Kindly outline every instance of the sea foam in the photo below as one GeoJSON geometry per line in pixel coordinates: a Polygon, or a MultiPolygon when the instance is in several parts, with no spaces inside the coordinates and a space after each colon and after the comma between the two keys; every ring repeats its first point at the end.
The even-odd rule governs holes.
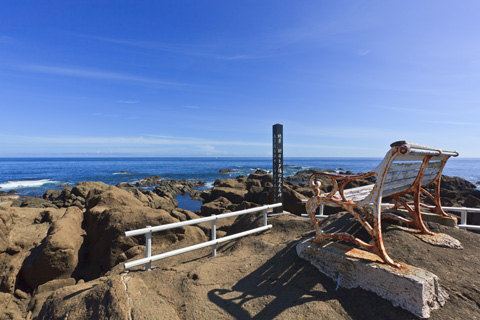
{"type": "Polygon", "coordinates": [[[50,179],[40,179],[36,180],[25,180],[7,181],[3,183],[0,183],[0,190],[8,190],[24,188],[31,188],[38,187],[49,184],[54,184],[59,183],[58,181],[54,181],[50,179]]]}

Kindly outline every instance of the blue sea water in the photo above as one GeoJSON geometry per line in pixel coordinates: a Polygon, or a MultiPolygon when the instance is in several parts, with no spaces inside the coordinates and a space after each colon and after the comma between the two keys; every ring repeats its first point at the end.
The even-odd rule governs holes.
{"type": "MultiPolygon", "coordinates": [[[[123,182],[135,182],[145,177],[159,175],[166,179],[177,179],[202,180],[211,185],[217,178],[235,177],[239,175],[247,176],[252,173],[258,168],[268,171],[272,170],[272,158],[266,158],[0,158],[0,191],[16,190],[21,196],[41,196],[47,189],[60,189],[66,186],[73,186],[80,181],[100,181],[113,185],[123,182]],[[234,173],[220,174],[219,169],[233,169],[234,173]]],[[[356,173],[370,171],[380,163],[381,158],[284,158],[284,165],[290,165],[295,167],[286,166],[284,170],[284,177],[292,175],[299,170],[311,168],[341,170],[349,170],[356,173]]],[[[480,180],[480,159],[450,159],[444,170],[445,175],[461,177],[477,184],[480,180]]]]}

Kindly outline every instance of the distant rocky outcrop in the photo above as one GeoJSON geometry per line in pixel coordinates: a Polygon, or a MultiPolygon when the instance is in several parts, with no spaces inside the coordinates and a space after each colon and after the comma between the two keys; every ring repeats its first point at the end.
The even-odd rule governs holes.
{"type": "Polygon", "coordinates": [[[13,190],[5,191],[0,190],[0,197],[5,196],[7,196],[17,194],[17,191],[13,190]]]}
{"type": "MultiPolygon", "coordinates": [[[[201,215],[219,214],[223,212],[234,211],[265,204],[271,204],[273,201],[273,195],[272,191],[273,185],[273,179],[271,175],[263,173],[257,172],[246,177],[240,176],[235,179],[230,178],[226,179],[217,179],[211,189],[201,193],[201,197],[204,201],[200,211],[201,215]]],[[[304,204],[300,201],[306,197],[294,190],[289,184],[284,184],[284,209],[290,212],[297,214],[304,213],[304,204]]]]}

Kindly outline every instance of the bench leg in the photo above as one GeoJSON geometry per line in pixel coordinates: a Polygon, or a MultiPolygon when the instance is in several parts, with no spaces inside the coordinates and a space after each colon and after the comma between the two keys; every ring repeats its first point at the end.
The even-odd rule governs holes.
{"type": "Polygon", "coordinates": [[[437,181],[435,187],[435,196],[434,196],[429,192],[423,188],[421,190],[427,197],[431,199],[434,204],[434,209],[433,207],[434,212],[439,213],[441,216],[446,217],[453,218],[453,216],[449,214],[446,213],[443,209],[441,205],[440,192],[440,185],[439,181],[437,181]]]}
{"type": "Polygon", "coordinates": [[[308,201],[306,205],[306,210],[314,227],[314,229],[316,233],[316,238],[314,242],[319,243],[323,240],[323,236],[324,232],[319,228],[318,222],[315,216],[317,209],[320,205],[320,201],[319,197],[313,197],[308,200],[308,201]]]}
{"type": "Polygon", "coordinates": [[[387,253],[383,242],[383,238],[381,224],[381,200],[374,204],[373,211],[373,218],[374,216],[373,225],[373,233],[371,235],[375,244],[371,251],[376,254],[386,263],[395,267],[400,268],[401,264],[394,261],[387,253]]]}
{"type": "Polygon", "coordinates": [[[315,229],[316,235],[314,242],[318,244],[327,239],[340,240],[348,241],[373,253],[379,256],[385,263],[395,267],[401,267],[401,265],[389,257],[384,246],[381,227],[381,203],[374,206],[373,210],[373,214],[369,214],[369,218],[373,219],[373,227],[350,205],[345,206],[340,203],[337,203],[345,209],[360,222],[370,235],[374,241],[374,245],[369,244],[360,239],[353,236],[347,233],[328,234],[321,230],[316,219],[315,215],[317,208],[322,204],[320,197],[313,197],[307,202],[306,206],[307,212],[315,229]]]}

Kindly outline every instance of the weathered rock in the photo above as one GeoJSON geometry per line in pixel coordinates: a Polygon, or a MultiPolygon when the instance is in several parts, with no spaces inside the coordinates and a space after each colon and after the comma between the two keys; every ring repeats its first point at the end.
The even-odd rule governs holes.
{"type": "Polygon", "coordinates": [[[38,316],[38,320],[45,319],[66,319],[66,318],[91,320],[89,319],[120,319],[179,319],[174,308],[162,298],[158,295],[151,292],[142,280],[137,277],[133,278],[126,274],[121,275],[101,278],[97,280],[78,285],[57,290],[46,300],[38,316]]]}
{"type": "Polygon", "coordinates": [[[164,181],[161,181],[157,187],[152,191],[161,196],[162,196],[168,193],[173,197],[179,194],[183,195],[189,193],[196,187],[204,185],[204,182],[200,181],[175,180],[174,180],[168,180],[164,181]]]}
{"type": "Polygon", "coordinates": [[[70,278],[78,263],[78,253],[83,243],[85,233],[82,228],[83,214],[79,208],[75,207],[69,207],[63,217],[56,221],[50,229],[48,235],[41,245],[33,250],[31,254],[24,262],[21,272],[22,278],[30,288],[34,289],[40,285],[54,279],[70,278]]]}
{"type": "Polygon", "coordinates": [[[0,253],[6,252],[9,247],[10,240],[9,239],[9,234],[12,228],[13,218],[14,214],[15,216],[15,212],[13,209],[2,207],[0,205],[0,253]]]}
{"type": "Polygon", "coordinates": [[[25,299],[29,298],[29,295],[25,292],[19,289],[15,290],[14,294],[17,298],[21,299],[25,299]]]}
{"type": "Polygon", "coordinates": [[[175,209],[178,205],[178,203],[170,193],[162,193],[161,196],[151,191],[142,191],[134,188],[131,192],[132,192],[135,197],[139,200],[146,206],[153,208],[166,210],[167,211],[171,211],[175,209]]]}
{"type": "Polygon", "coordinates": [[[0,320],[21,320],[25,318],[23,317],[22,316],[22,311],[19,307],[19,304],[16,298],[11,295],[6,293],[0,292],[0,320]]]}
{"type": "Polygon", "coordinates": [[[37,294],[45,292],[52,292],[61,288],[67,287],[68,286],[72,286],[76,284],[76,280],[73,278],[60,278],[62,279],[57,279],[51,280],[41,285],[36,289],[35,294],[37,294]]]}
{"type": "Polygon", "coordinates": [[[224,174],[226,174],[234,172],[234,170],[232,169],[223,169],[219,170],[219,173],[224,174]]]}
{"type": "Polygon", "coordinates": [[[88,181],[83,181],[76,184],[78,185],[73,188],[72,187],[71,194],[72,194],[78,197],[85,199],[87,198],[88,194],[91,190],[97,190],[101,191],[105,190],[110,186],[107,184],[102,182],[88,181]]]}
{"type": "Polygon", "coordinates": [[[149,187],[154,186],[159,184],[164,179],[160,176],[156,175],[157,176],[146,177],[135,183],[135,186],[138,187],[149,187]]]}
{"type": "MultiPolygon", "coordinates": [[[[13,294],[16,288],[18,275],[26,258],[30,255],[30,250],[38,246],[45,237],[50,226],[50,223],[34,223],[44,209],[38,208],[28,208],[10,207],[11,201],[5,205],[0,206],[0,214],[2,221],[6,221],[2,228],[3,232],[2,239],[3,247],[7,246],[4,252],[0,252],[0,291],[13,294]]],[[[52,221],[55,221],[65,213],[65,209],[49,209],[52,215],[52,221]]]]}
{"type": "Polygon", "coordinates": [[[452,177],[443,175],[441,179],[441,190],[445,190],[460,191],[464,191],[474,189],[476,188],[476,185],[462,178],[456,177],[452,177]]]}
{"type": "Polygon", "coordinates": [[[12,207],[20,207],[39,208],[58,208],[56,205],[47,200],[41,198],[33,197],[21,197],[12,201],[12,207]]]}
{"type": "MultiPolygon", "coordinates": [[[[100,193],[90,193],[87,199],[87,211],[85,215],[85,224],[88,237],[87,254],[84,269],[85,274],[81,277],[87,280],[92,279],[106,272],[118,263],[121,255],[130,248],[144,243],[146,237],[125,237],[124,232],[146,227],[171,223],[180,221],[164,210],[145,207],[142,202],[135,198],[133,194],[127,191],[112,186],[100,193]]],[[[183,239],[186,229],[195,227],[184,227],[153,234],[155,245],[164,247],[183,239]]]]}
{"type": "Polygon", "coordinates": [[[200,211],[200,215],[204,216],[217,215],[223,213],[231,212],[228,208],[232,206],[232,202],[227,199],[224,197],[219,197],[214,201],[206,203],[202,206],[200,211]]]}
{"type": "Polygon", "coordinates": [[[306,197],[292,189],[288,186],[289,185],[284,184],[283,191],[283,206],[284,210],[299,215],[306,212],[305,205],[306,204],[302,203],[302,199],[306,199],[308,197],[306,197]]]}
{"type": "Polygon", "coordinates": [[[238,189],[246,189],[246,186],[243,180],[244,179],[236,179],[228,178],[226,179],[217,179],[214,183],[214,187],[222,187],[238,189]]]}
{"type": "Polygon", "coordinates": [[[298,171],[292,176],[286,177],[286,180],[291,181],[302,182],[308,182],[312,174],[317,173],[335,173],[335,171],[329,169],[325,170],[321,169],[309,169],[305,170],[302,170],[298,171]]]}
{"type": "Polygon", "coordinates": [[[212,189],[211,193],[211,197],[215,199],[222,197],[226,198],[227,199],[231,202],[235,204],[239,204],[243,201],[245,196],[248,192],[247,190],[243,189],[232,188],[224,187],[217,187],[212,189]]]}

